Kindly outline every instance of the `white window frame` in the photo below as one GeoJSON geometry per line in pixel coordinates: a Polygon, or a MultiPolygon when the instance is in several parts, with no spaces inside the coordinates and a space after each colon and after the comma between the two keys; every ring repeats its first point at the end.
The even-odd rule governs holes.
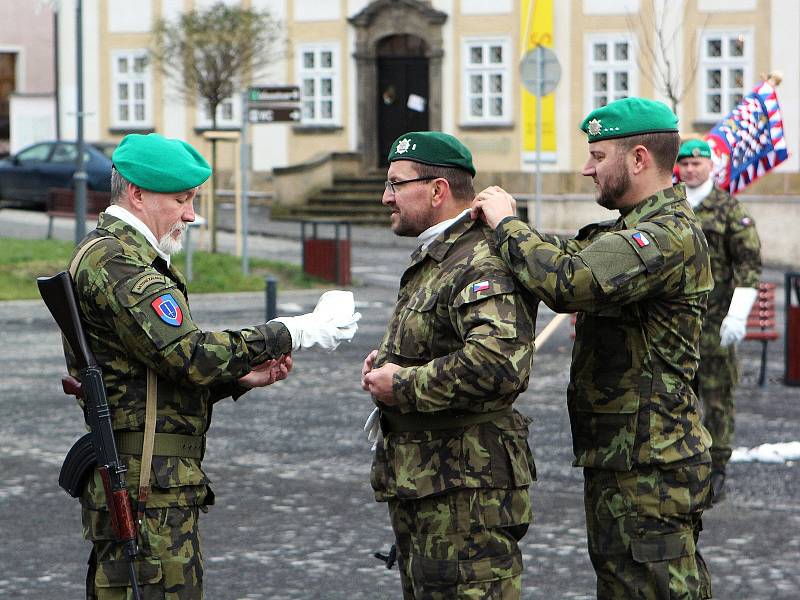
{"type": "Polygon", "coordinates": [[[147,49],[114,50],[111,55],[112,106],[111,110],[112,116],[111,121],[115,127],[120,128],[134,129],[151,128],[153,121],[152,85],[150,62],[148,57],[149,53],[147,49]],[[137,103],[134,93],[136,83],[143,83],[143,116],[140,120],[136,118],[135,108],[137,103]],[[139,73],[135,73],[131,70],[136,59],[143,56],[146,62],[143,70],[139,73]],[[124,57],[128,61],[128,70],[125,74],[118,71],[119,60],[124,57]],[[128,105],[128,119],[122,119],[119,112],[120,106],[123,102],[128,105]],[[127,99],[121,99],[119,86],[127,83],[127,99]]]}
{"type": "Polygon", "coordinates": [[[300,90],[300,101],[302,117],[301,121],[302,125],[337,127],[341,125],[342,100],[341,89],[340,50],[338,41],[325,43],[299,44],[296,48],[296,80],[300,90]],[[331,79],[331,95],[322,95],[317,92],[322,90],[322,80],[331,79]],[[328,68],[321,66],[322,53],[331,52],[331,64],[328,68]],[[323,102],[331,101],[331,113],[329,117],[322,117],[322,110],[323,102]],[[304,61],[306,53],[312,53],[314,57],[314,67],[305,67],[304,61]],[[307,94],[306,80],[313,81],[313,94],[307,94]],[[308,103],[312,103],[314,110],[313,116],[308,116],[308,103]]]}
{"type": "MultiPolygon", "coordinates": [[[[241,94],[235,94],[223,100],[217,107],[217,129],[241,128],[241,94]],[[228,107],[230,108],[230,117],[226,118],[225,114],[228,107]]],[[[199,129],[209,129],[213,127],[213,122],[209,115],[209,110],[204,99],[198,99],[196,110],[196,127],[199,129]]]]}
{"type": "Polygon", "coordinates": [[[600,94],[595,91],[594,83],[596,75],[605,74],[607,79],[606,104],[625,96],[638,96],[638,78],[637,47],[635,37],[629,32],[588,33],[584,38],[584,112],[584,115],[599,107],[596,101],[600,94]],[[615,75],[623,72],[627,73],[628,89],[624,94],[615,88],[615,75]],[[628,58],[624,60],[616,59],[614,51],[614,44],[623,42],[628,44],[628,58]],[[607,44],[607,59],[603,61],[596,60],[594,56],[595,44],[607,44]]]}
{"type": "Polygon", "coordinates": [[[461,105],[462,123],[468,125],[510,125],[512,121],[512,78],[511,41],[509,37],[491,36],[493,37],[468,37],[462,39],[462,98],[461,105]],[[501,103],[501,115],[489,115],[490,102],[499,95],[501,103]],[[486,62],[490,59],[490,47],[501,47],[502,61],[499,63],[486,62]],[[501,90],[499,94],[490,90],[489,77],[501,76],[501,90]],[[482,115],[472,115],[472,98],[480,98],[482,102],[482,115]],[[478,46],[482,47],[482,60],[480,64],[472,63],[472,49],[478,46]],[[481,91],[475,92],[472,88],[473,77],[481,76],[482,86],[481,91]]]}
{"type": "Polygon", "coordinates": [[[697,75],[698,79],[698,114],[701,121],[717,121],[726,116],[737,103],[732,99],[732,95],[746,95],[754,85],[753,77],[754,45],[754,36],[752,30],[743,30],[711,30],[703,31],[699,37],[700,46],[699,51],[700,60],[697,75]],[[708,87],[708,71],[720,69],[721,77],[719,92],[721,99],[720,111],[716,112],[709,110],[708,99],[717,90],[708,87]],[[722,40],[722,55],[718,57],[708,56],[708,41],[718,38],[722,40]],[[740,38],[744,45],[742,56],[731,56],[729,42],[736,38],[740,38]],[[742,69],[742,84],[739,88],[732,85],[732,71],[737,69],[742,69]]]}

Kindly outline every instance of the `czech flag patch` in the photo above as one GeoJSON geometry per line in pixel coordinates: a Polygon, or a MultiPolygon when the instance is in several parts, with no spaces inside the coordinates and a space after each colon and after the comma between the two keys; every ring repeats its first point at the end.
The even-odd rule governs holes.
{"type": "Polygon", "coordinates": [[[171,294],[166,293],[152,301],[151,305],[161,320],[170,325],[177,327],[181,325],[183,320],[182,310],[171,294]]]}
{"type": "Polygon", "coordinates": [[[650,242],[641,232],[635,232],[637,233],[632,234],[632,238],[640,248],[641,247],[649,246],[650,242]]]}
{"type": "Polygon", "coordinates": [[[473,284],[472,289],[473,292],[478,292],[483,291],[489,289],[490,286],[489,281],[482,281],[473,284]]]}

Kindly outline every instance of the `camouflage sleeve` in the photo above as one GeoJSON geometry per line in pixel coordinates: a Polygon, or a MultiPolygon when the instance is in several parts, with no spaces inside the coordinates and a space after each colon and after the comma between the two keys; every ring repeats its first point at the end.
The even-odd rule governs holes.
{"type": "Polygon", "coordinates": [[[131,262],[123,255],[119,254],[110,258],[101,269],[95,272],[90,282],[90,293],[100,310],[110,309],[113,314],[112,325],[117,335],[128,352],[150,368],[177,383],[192,386],[216,386],[231,383],[250,371],[251,366],[289,352],[291,348],[290,334],[281,323],[263,324],[238,330],[229,330],[218,332],[204,332],[192,321],[185,296],[173,282],[156,271],[131,262]]]}
{"type": "Polygon", "coordinates": [[[476,412],[496,410],[503,405],[510,405],[526,387],[531,367],[533,351],[533,327],[535,318],[531,315],[512,278],[500,263],[493,270],[468,273],[469,283],[460,289],[450,301],[450,319],[454,328],[463,341],[463,346],[454,352],[434,359],[422,366],[401,368],[394,376],[393,386],[399,412],[431,412],[447,409],[466,410],[476,412]]]}
{"type": "Polygon", "coordinates": [[[613,304],[627,304],[678,286],[683,278],[684,251],[682,243],[677,244],[670,233],[652,223],[641,224],[637,229],[602,233],[572,256],[544,240],[536,232],[520,222],[501,225],[497,229],[498,243],[502,256],[522,285],[557,312],[592,311],[613,304]]]}
{"type": "Polygon", "coordinates": [[[761,274],[761,265],[760,241],[754,221],[744,207],[734,199],[734,210],[730,211],[729,215],[727,243],[730,258],[734,273],[733,278],[734,287],[748,287],[757,288],[761,274]]]}
{"type": "MultiPolygon", "coordinates": [[[[581,234],[588,228],[583,228],[577,237],[572,237],[546,233],[535,230],[540,239],[559,248],[563,252],[571,255],[578,252],[589,243],[581,234]]],[[[525,226],[525,222],[515,217],[507,217],[505,220],[501,221],[501,225],[507,222],[511,222],[513,219],[525,226]]]]}

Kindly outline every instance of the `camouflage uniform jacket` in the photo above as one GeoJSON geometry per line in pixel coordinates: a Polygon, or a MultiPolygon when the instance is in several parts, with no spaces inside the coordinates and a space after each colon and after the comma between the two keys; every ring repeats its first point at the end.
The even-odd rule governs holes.
{"type": "MultiPolygon", "coordinates": [[[[491,229],[466,217],[459,220],[424,248],[416,249],[402,278],[396,307],[378,352],[376,368],[389,361],[402,367],[394,376],[393,389],[398,405],[389,407],[379,404],[383,411],[423,416],[459,413],[487,413],[511,407],[518,395],[526,389],[532,361],[536,302],[526,302],[495,247],[491,229]]],[[[534,463],[527,440],[529,420],[516,412],[490,421],[461,428],[430,431],[387,431],[375,454],[371,477],[377,500],[421,498],[459,488],[525,488],[535,479],[534,463]]]]}
{"type": "Polygon", "coordinates": [[[704,347],[708,342],[713,347],[719,347],[719,328],[729,308],[734,289],[738,287],[746,287],[757,288],[761,272],[760,241],[753,219],[738,200],[725,191],[715,187],[694,210],[708,242],[714,286],[708,301],[708,311],[705,318],[702,338],[704,347]]]}
{"type": "Polygon", "coordinates": [[[667,464],[685,460],[708,462],[709,433],[701,426],[697,398],[690,386],[699,362],[698,343],[707,296],[712,284],[707,245],[698,222],[687,203],[683,186],[661,190],[624,213],[617,221],[586,226],[572,240],[541,235],[516,219],[506,219],[496,228],[502,254],[519,281],[556,312],[578,312],[568,397],[576,466],[625,471],[636,465],[667,464]]]}
{"type": "MultiPolygon", "coordinates": [[[[140,233],[120,219],[101,213],[98,226],[83,242],[99,236],[109,238],[95,244],[82,259],[75,276],[79,306],[89,344],[102,370],[115,431],[141,431],[145,420],[146,372],[149,367],[157,373],[158,385],[156,432],[201,435],[208,429],[213,402],[228,396],[238,397],[247,390],[237,385],[236,380],[250,371],[251,366],[290,351],[292,340],[282,324],[264,324],[240,330],[204,332],[191,319],[184,277],[173,267],[169,267],[140,233]],[[178,326],[169,325],[159,317],[151,303],[169,293],[180,308],[182,320],[178,326]]],[[[151,492],[147,507],[180,506],[209,503],[213,500],[207,489],[208,480],[201,468],[199,459],[155,456],[152,461],[151,492]]],[[[100,477],[96,472],[81,500],[86,508],[100,508],[106,504],[100,477]]],[[[139,457],[122,456],[129,468],[128,483],[134,496],[139,480],[139,457]]],[[[68,350],[67,359],[71,374],[78,375],[68,350]]]]}

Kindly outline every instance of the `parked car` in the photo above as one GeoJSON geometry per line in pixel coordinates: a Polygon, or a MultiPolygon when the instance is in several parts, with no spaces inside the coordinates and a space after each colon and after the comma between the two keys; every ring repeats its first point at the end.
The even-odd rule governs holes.
{"type": "MultiPolygon", "coordinates": [[[[77,157],[77,146],[76,142],[53,141],[34,144],[5,159],[0,161],[0,202],[17,206],[42,208],[46,206],[49,188],[68,188],[74,186],[75,161],[77,157]]],[[[87,185],[89,190],[110,191],[111,154],[115,145],[107,142],[85,143],[84,166],[87,176],[87,185]]]]}

